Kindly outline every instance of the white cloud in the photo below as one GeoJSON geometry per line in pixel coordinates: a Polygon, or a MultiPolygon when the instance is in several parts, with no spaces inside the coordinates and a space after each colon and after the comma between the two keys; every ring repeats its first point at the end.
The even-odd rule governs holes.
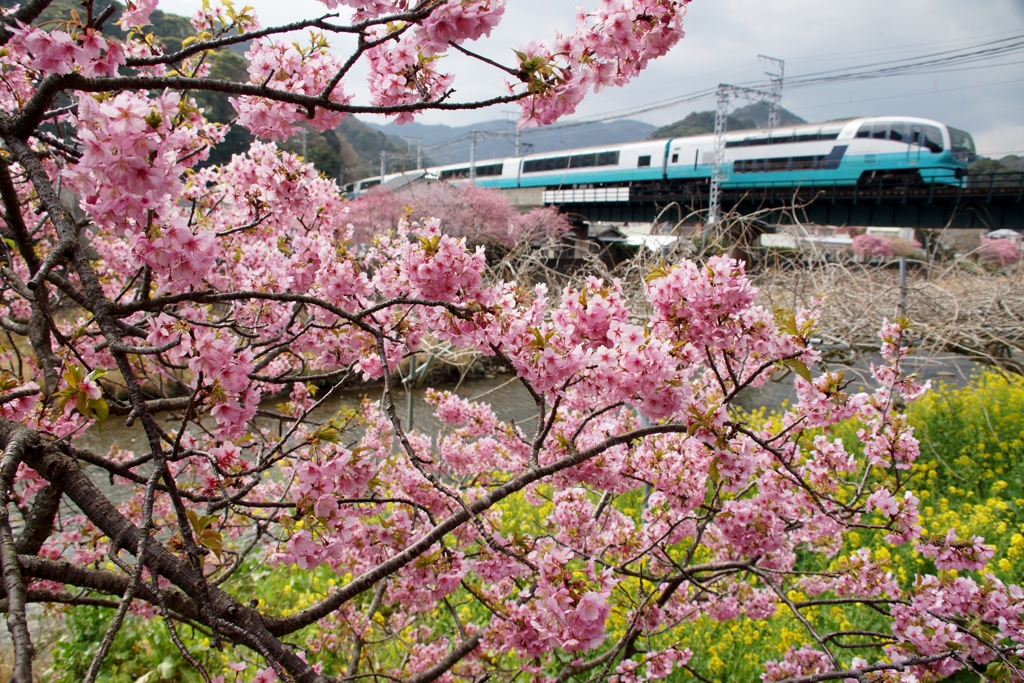
{"type": "Polygon", "coordinates": [[[973,135],[978,152],[982,155],[997,158],[1010,154],[1024,156],[1024,124],[999,126],[974,132],[973,135]]]}
{"type": "MultiPolygon", "coordinates": [[[[1024,0],[990,0],[966,3],[961,0],[857,0],[851,3],[826,0],[694,0],[688,11],[685,40],[624,89],[610,89],[589,98],[581,107],[577,117],[590,118],[638,108],[727,82],[755,81],[763,76],[757,54],[767,54],[786,60],[787,76],[870,63],[887,62],[1024,33],[1024,0]]],[[[858,115],[908,114],[935,118],[972,132],[994,151],[1023,148],[1017,133],[1024,122],[1024,90],[1017,81],[1024,81],[1024,55],[1017,53],[1001,59],[1005,67],[964,70],[785,90],[783,105],[810,120],[823,120],[858,115]]],[[[576,4],[592,5],[594,0],[509,0],[505,19],[490,38],[472,47],[488,57],[508,64],[511,48],[573,30],[576,4]]],[[[446,59],[448,69],[457,74],[455,84],[458,100],[480,99],[503,93],[503,77],[492,69],[455,55],[446,59]]],[[[326,12],[316,0],[247,0],[257,11],[264,25],[284,23],[326,12]]],[[[420,121],[460,125],[503,116],[502,110],[426,113],[420,121]]],[[[637,116],[658,125],[680,119],[692,110],[713,108],[712,99],[637,116]]],[[[189,15],[201,4],[198,0],[170,0],[160,3],[163,10],[189,15]]],[[[362,72],[354,72],[346,88],[365,104],[362,72]]]]}

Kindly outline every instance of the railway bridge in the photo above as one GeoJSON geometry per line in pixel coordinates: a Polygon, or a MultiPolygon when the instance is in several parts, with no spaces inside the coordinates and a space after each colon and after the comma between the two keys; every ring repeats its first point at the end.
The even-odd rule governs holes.
{"type": "MultiPolygon", "coordinates": [[[[852,186],[818,184],[802,187],[769,184],[741,189],[727,189],[722,191],[722,211],[758,216],[764,222],[778,224],[800,222],[830,225],[889,226],[924,228],[948,228],[1024,229],[1024,172],[971,175],[962,187],[927,184],[906,179],[881,177],[852,186]]],[[[708,182],[653,181],[611,186],[584,186],[507,190],[513,202],[522,205],[555,205],[563,212],[591,222],[651,222],[660,214],[666,220],[696,219],[707,214],[709,190],[708,182]]]]}

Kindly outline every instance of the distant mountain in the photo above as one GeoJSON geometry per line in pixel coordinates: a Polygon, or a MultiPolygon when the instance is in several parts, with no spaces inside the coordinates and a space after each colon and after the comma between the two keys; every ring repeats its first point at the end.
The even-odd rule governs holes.
{"type": "MultiPolygon", "coordinates": [[[[682,137],[714,133],[715,111],[692,112],[682,120],[655,130],[649,138],[654,139],[674,137],[682,137]]],[[[727,130],[740,130],[756,128],[767,128],[769,119],[769,108],[763,103],[754,103],[738,109],[727,116],[727,130]]],[[[794,125],[808,122],[786,109],[782,109],[780,113],[780,125],[794,125]]]]}
{"type": "MultiPolygon", "coordinates": [[[[514,124],[503,120],[494,120],[468,126],[454,127],[441,124],[428,125],[414,122],[400,126],[394,124],[370,125],[388,135],[421,140],[424,149],[437,164],[464,163],[470,159],[471,133],[476,130],[476,160],[513,156],[516,150],[515,143],[516,133],[514,124]]],[[[646,139],[656,129],[652,125],[638,121],[625,120],[606,123],[570,123],[540,128],[525,129],[521,135],[521,154],[554,151],[597,145],[630,142],[646,139]]]]}
{"type": "MultiPolygon", "coordinates": [[[[181,39],[195,32],[188,18],[164,12],[156,8],[151,15],[148,30],[160,38],[161,42],[169,49],[175,50],[180,49],[181,39]]],[[[43,28],[53,28],[51,22],[68,20],[71,11],[77,11],[81,17],[85,14],[81,1],[76,0],[52,0],[46,6],[35,25],[45,24],[43,28]]],[[[117,0],[110,0],[102,4],[103,9],[109,4],[115,7],[114,15],[104,25],[102,34],[122,40],[126,38],[126,32],[122,31],[116,22],[124,7],[124,3],[117,0]]],[[[25,5],[17,0],[0,0],[0,9],[10,9],[16,5],[25,5]]]]}
{"type": "MultiPolygon", "coordinates": [[[[386,153],[386,171],[391,172],[409,170],[416,168],[415,146],[411,151],[404,140],[387,135],[350,115],[344,118],[341,125],[336,129],[320,132],[306,126],[305,141],[300,133],[279,144],[280,148],[296,153],[304,155],[321,172],[338,180],[341,185],[367,177],[379,175],[380,169],[380,157],[382,151],[386,153]]],[[[431,157],[424,155],[422,161],[424,165],[433,165],[431,157]]]]}
{"type": "Polygon", "coordinates": [[[997,161],[1008,171],[1024,171],[1024,157],[1016,155],[1006,155],[997,161]]]}
{"type": "Polygon", "coordinates": [[[990,173],[1015,172],[1024,171],[1024,157],[1016,155],[1007,155],[997,160],[984,157],[980,157],[976,162],[972,164],[969,170],[971,175],[990,173]]]}

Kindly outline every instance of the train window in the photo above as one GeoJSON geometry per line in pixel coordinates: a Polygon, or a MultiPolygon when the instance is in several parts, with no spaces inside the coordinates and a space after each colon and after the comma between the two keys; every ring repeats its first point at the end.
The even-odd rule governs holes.
{"type": "Polygon", "coordinates": [[[796,157],[792,159],[792,170],[813,170],[817,168],[817,161],[818,157],[810,156],[812,157],[796,157]]]}
{"type": "Polygon", "coordinates": [[[575,155],[570,158],[570,168],[593,167],[596,163],[596,153],[575,155]]]}
{"type": "Polygon", "coordinates": [[[614,165],[618,164],[619,158],[619,151],[591,153],[586,154],[539,159],[524,160],[522,173],[530,173],[586,167],[614,165]]]}
{"type": "Polygon", "coordinates": [[[937,154],[943,151],[942,138],[942,131],[934,126],[925,126],[925,141],[924,145],[931,154],[937,154]]]}
{"type": "Polygon", "coordinates": [[[380,179],[376,179],[374,180],[362,181],[360,190],[365,190],[372,187],[376,186],[380,184],[380,179]]]}
{"type": "MultiPolygon", "coordinates": [[[[817,131],[798,133],[777,133],[769,137],[748,137],[741,140],[726,140],[726,148],[732,148],[807,142],[822,140],[836,140],[842,130],[833,126],[824,128],[817,131]]],[[[857,134],[857,137],[871,137],[872,124],[865,124],[857,134]]]]}
{"type": "Polygon", "coordinates": [[[873,124],[871,123],[864,123],[858,130],[856,134],[856,138],[870,138],[872,130],[873,124]]]}
{"type": "Polygon", "coordinates": [[[951,141],[951,149],[955,157],[959,160],[974,163],[976,150],[973,139],[967,132],[950,127],[949,130],[951,141]]]}
{"type": "Polygon", "coordinates": [[[735,173],[782,172],[792,170],[819,168],[821,165],[812,161],[822,157],[800,157],[794,158],[784,157],[777,158],[742,160],[735,161],[733,168],[735,173]]]}
{"type": "Polygon", "coordinates": [[[888,139],[893,141],[910,143],[909,123],[893,122],[890,127],[888,139]]]}
{"type": "Polygon", "coordinates": [[[938,153],[943,151],[944,147],[941,131],[938,127],[932,126],[924,126],[923,134],[924,138],[923,146],[933,153],[938,153]]]}
{"type": "Polygon", "coordinates": [[[523,162],[523,173],[528,173],[548,171],[567,168],[568,162],[568,157],[553,157],[555,158],[535,159],[523,162]]]}
{"type": "Polygon", "coordinates": [[[678,163],[679,158],[679,154],[677,153],[673,153],[671,157],[671,163],[678,163]]]}
{"type": "Polygon", "coordinates": [[[643,155],[638,157],[637,167],[651,167],[651,155],[643,155]]]}
{"type": "Polygon", "coordinates": [[[444,180],[464,178],[468,178],[470,174],[470,170],[468,166],[461,168],[444,170],[440,172],[440,178],[444,180]]]}
{"type": "Polygon", "coordinates": [[[874,123],[872,137],[875,139],[887,139],[889,128],[889,122],[881,121],[874,123]]]}
{"type": "Polygon", "coordinates": [[[500,164],[494,164],[479,166],[477,166],[475,172],[476,176],[498,176],[502,174],[503,164],[499,163],[500,164]]]}

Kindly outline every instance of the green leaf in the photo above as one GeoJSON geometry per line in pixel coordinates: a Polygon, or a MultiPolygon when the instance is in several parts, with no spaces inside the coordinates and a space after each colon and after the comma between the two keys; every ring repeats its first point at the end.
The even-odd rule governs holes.
{"type": "Polygon", "coordinates": [[[103,421],[109,416],[109,407],[107,403],[104,399],[100,398],[101,399],[96,399],[89,402],[90,407],[96,415],[97,421],[103,421]]]}
{"type": "Polygon", "coordinates": [[[145,120],[148,125],[153,129],[157,129],[162,124],[163,118],[161,114],[154,108],[153,108],[145,120]]]}
{"type": "Polygon", "coordinates": [[[21,383],[17,377],[5,370],[0,370],[0,390],[5,391],[18,387],[21,383]]]}
{"type": "Polygon", "coordinates": [[[440,548],[436,551],[428,555],[420,556],[414,563],[415,568],[425,568],[433,566],[441,554],[442,550],[440,548]]]}
{"type": "Polygon", "coordinates": [[[70,387],[77,388],[83,377],[82,371],[80,367],[76,365],[71,365],[68,370],[64,373],[63,377],[70,387]]]}
{"type": "Polygon", "coordinates": [[[213,552],[220,560],[223,547],[223,541],[221,533],[208,528],[199,535],[199,543],[213,552]]]}
{"type": "Polygon", "coordinates": [[[342,436],[341,432],[336,428],[330,425],[326,425],[318,430],[314,434],[314,438],[330,443],[336,444],[340,443],[342,436]]]}
{"type": "Polygon", "coordinates": [[[193,529],[197,535],[201,535],[211,524],[216,518],[215,516],[211,515],[200,516],[189,508],[186,512],[187,517],[193,529]]]}
{"type": "Polygon", "coordinates": [[[84,394],[77,394],[75,400],[75,406],[79,413],[87,417],[93,417],[92,412],[89,407],[89,398],[84,394]]]}
{"type": "Polygon", "coordinates": [[[783,361],[783,365],[791,369],[808,382],[812,382],[812,377],[810,371],[804,362],[803,362],[798,359],[790,359],[783,361]]]}
{"type": "Polygon", "coordinates": [[[793,336],[799,336],[794,312],[788,309],[780,308],[776,308],[774,317],[779,330],[793,336]]]}

